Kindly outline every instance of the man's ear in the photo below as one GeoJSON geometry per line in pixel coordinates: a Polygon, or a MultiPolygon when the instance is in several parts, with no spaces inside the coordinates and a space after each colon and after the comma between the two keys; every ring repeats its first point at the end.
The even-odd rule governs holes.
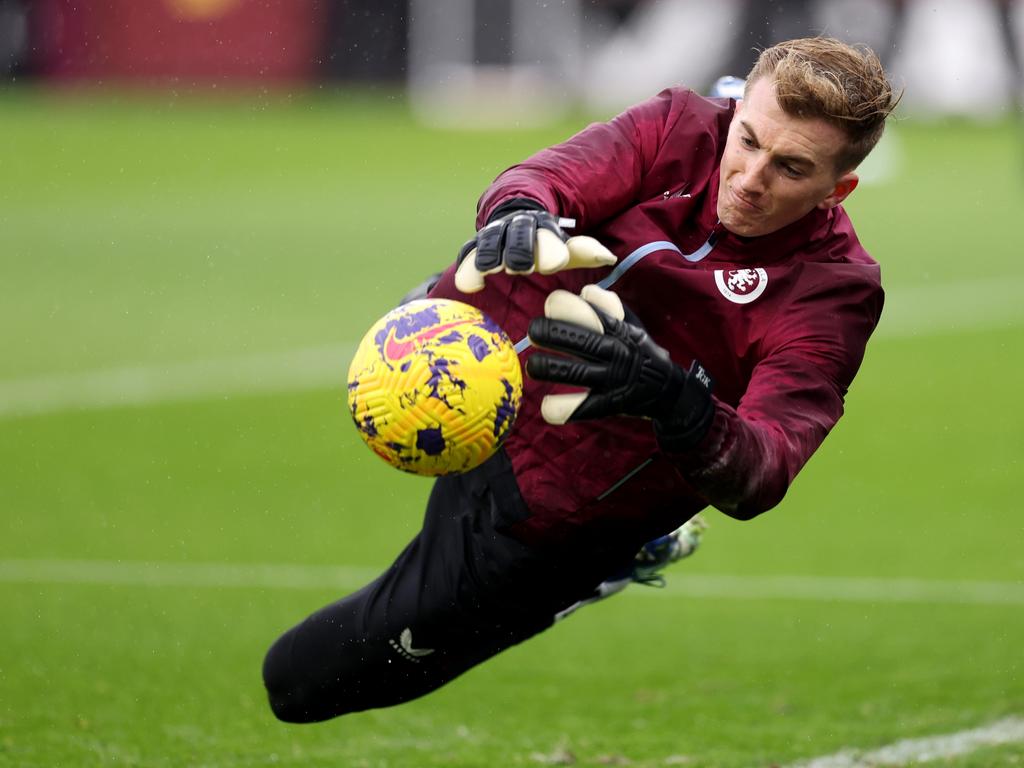
{"type": "Polygon", "coordinates": [[[840,177],[837,181],[833,189],[827,197],[819,203],[817,207],[821,209],[830,209],[838,205],[850,195],[859,183],[859,177],[855,172],[850,171],[840,177]]]}

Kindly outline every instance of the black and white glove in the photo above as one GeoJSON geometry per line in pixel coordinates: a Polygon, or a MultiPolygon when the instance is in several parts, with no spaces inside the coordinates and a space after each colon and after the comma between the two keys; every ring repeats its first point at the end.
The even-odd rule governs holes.
{"type": "Polygon", "coordinates": [[[532,320],[528,335],[536,347],[560,353],[536,352],[527,359],[526,370],[531,378],[587,388],[580,392],[546,395],[542,402],[542,416],[551,424],[563,424],[569,421],[619,415],[645,417],[653,420],[659,441],[666,449],[678,451],[692,447],[706,434],[714,414],[711,378],[696,360],[687,372],[675,364],[666,350],[656,343],[638,323],[626,319],[626,312],[617,294],[589,284],[579,296],[562,290],[552,291],[545,304],[545,317],[532,320]]]}
{"type": "Polygon", "coordinates": [[[609,266],[616,262],[616,257],[594,238],[583,236],[570,238],[560,226],[559,219],[547,211],[538,202],[525,198],[514,198],[496,207],[487,224],[461,248],[458,258],[459,265],[455,277],[456,288],[463,293],[473,293],[483,289],[485,276],[503,271],[509,274],[552,273],[569,268],[609,266]]]}

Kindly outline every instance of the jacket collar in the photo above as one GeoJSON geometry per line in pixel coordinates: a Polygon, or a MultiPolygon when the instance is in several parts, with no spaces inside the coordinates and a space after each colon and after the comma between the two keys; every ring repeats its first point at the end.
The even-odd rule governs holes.
{"type": "Polygon", "coordinates": [[[717,216],[717,203],[720,180],[719,172],[717,167],[711,178],[701,215],[702,222],[716,237],[713,260],[765,265],[784,260],[797,253],[813,249],[815,243],[822,241],[827,237],[832,228],[836,209],[814,209],[800,219],[770,234],[754,237],[744,237],[728,231],[720,223],[717,216]]]}

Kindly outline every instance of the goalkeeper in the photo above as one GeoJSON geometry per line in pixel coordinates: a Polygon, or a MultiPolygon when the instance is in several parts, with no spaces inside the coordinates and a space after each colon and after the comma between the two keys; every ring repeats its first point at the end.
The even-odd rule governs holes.
{"type": "Polygon", "coordinates": [[[276,641],[262,669],[272,709],[283,721],[310,722],[409,700],[435,689],[473,666],[551,626],[558,616],[639,576],[635,557],[645,544],[676,530],[708,505],[743,521],[772,508],[842,414],[844,398],[883,308],[879,266],[861,246],[841,202],[858,186],[857,167],[878,141],[897,100],[874,53],[824,37],[785,42],[763,51],[747,79],[742,99],[708,98],[674,87],[503,172],[478,201],[477,232],[430,294],[477,305],[517,340],[528,377],[517,425],[499,453],[475,471],[435,481],[421,531],[377,581],[311,615],[276,641]]]}

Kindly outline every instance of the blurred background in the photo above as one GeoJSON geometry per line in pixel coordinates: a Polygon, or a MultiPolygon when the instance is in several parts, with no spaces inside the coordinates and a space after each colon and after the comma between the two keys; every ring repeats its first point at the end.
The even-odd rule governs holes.
{"type": "Polygon", "coordinates": [[[946,768],[1020,767],[1024,760],[1024,517],[1019,484],[1024,473],[1024,264],[1017,225],[1024,207],[1020,56],[1024,0],[673,0],[0,0],[0,766],[351,766],[361,768],[565,765],[712,768],[902,764],[816,757],[993,726],[989,748],[940,756],[946,768]],[[887,305],[839,424],[776,510],[744,524],[712,511],[702,550],[669,571],[667,589],[629,588],[416,702],[302,729],[273,721],[259,679],[263,653],[280,631],[380,573],[418,528],[430,482],[392,470],[362,445],[344,403],[347,365],[363,332],[415,284],[451,262],[473,230],[476,199],[502,169],[675,82],[703,91],[722,74],[744,75],[760,46],[817,31],[874,46],[906,95],[881,144],[861,168],[862,185],[844,204],[866,249],[881,262],[887,305]]]}
{"type": "Polygon", "coordinates": [[[687,0],[153,0],[0,0],[0,61],[10,81],[44,84],[127,84],[185,89],[298,86],[346,83],[408,85],[415,107],[426,119],[539,119],[571,106],[621,108],[677,81],[699,88],[722,74],[744,75],[752,63],[754,50],[791,37],[821,32],[874,47],[907,91],[906,107],[916,112],[991,117],[1019,103],[1022,88],[1019,50],[1024,21],[1019,2],[1007,0],[729,0],[713,3],[687,0]]]}

